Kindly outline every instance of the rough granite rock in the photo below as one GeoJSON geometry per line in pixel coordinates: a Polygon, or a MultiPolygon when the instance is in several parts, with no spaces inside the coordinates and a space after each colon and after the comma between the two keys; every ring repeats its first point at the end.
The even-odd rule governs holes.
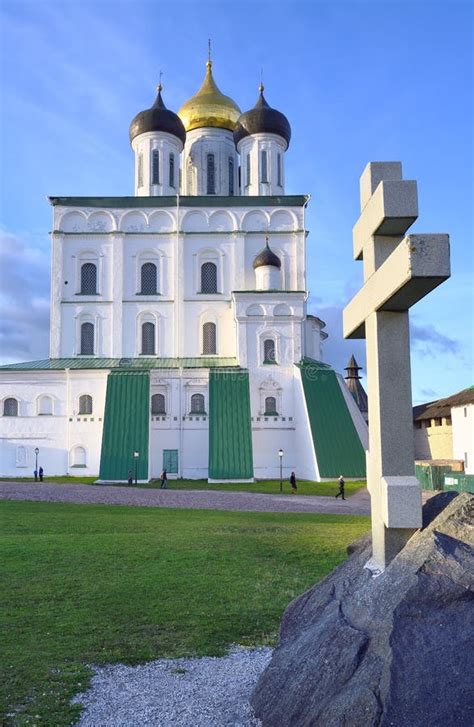
{"type": "Polygon", "coordinates": [[[283,617],[279,645],[256,687],[250,703],[265,727],[308,726],[337,727],[473,727],[474,716],[474,495],[441,492],[424,506],[423,525],[381,575],[374,578],[364,567],[371,553],[370,536],[363,537],[349,548],[350,557],[326,578],[290,604],[283,617]]]}

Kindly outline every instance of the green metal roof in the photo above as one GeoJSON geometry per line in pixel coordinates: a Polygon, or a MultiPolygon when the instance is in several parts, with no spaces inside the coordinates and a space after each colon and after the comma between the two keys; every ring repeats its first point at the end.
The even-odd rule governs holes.
{"type": "Polygon", "coordinates": [[[249,479],[253,477],[253,460],[250,403],[249,375],[248,371],[242,370],[238,372],[226,371],[211,371],[209,379],[209,479],[249,479]]]}
{"type": "Polygon", "coordinates": [[[361,443],[335,373],[326,363],[304,359],[299,365],[311,429],[314,448],[320,476],[324,478],[335,478],[342,474],[346,477],[366,477],[365,452],[361,443]]]}
{"type": "MultiPolygon", "coordinates": [[[[234,207],[275,206],[296,207],[305,205],[309,199],[309,195],[283,195],[281,196],[179,196],[179,206],[184,208],[191,207],[234,207]]],[[[140,196],[108,197],[61,197],[49,196],[50,205],[57,206],[103,208],[151,208],[156,207],[177,208],[177,196],[162,196],[144,197],[140,196]]]]}
{"type": "Polygon", "coordinates": [[[131,358],[110,358],[78,357],[76,358],[66,358],[46,359],[0,366],[0,370],[20,370],[24,371],[35,370],[95,369],[126,369],[138,370],[192,368],[217,368],[238,367],[237,359],[232,357],[171,358],[153,358],[149,357],[131,358]]]}
{"type": "Polygon", "coordinates": [[[105,408],[99,479],[108,481],[127,480],[130,469],[135,477],[135,460],[133,454],[136,450],[140,455],[137,460],[137,479],[148,480],[149,417],[150,397],[150,378],[148,372],[126,372],[111,372],[108,376],[105,408]]]}

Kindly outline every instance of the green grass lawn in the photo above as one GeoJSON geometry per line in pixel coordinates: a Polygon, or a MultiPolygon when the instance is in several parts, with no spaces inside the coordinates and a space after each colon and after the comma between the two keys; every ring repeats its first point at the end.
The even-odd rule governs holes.
{"type": "Polygon", "coordinates": [[[6,724],[55,726],[73,724],[78,715],[78,707],[69,705],[70,696],[86,689],[90,675],[87,665],[120,662],[132,664],[156,658],[224,653],[230,643],[253,645],[274,643],[283,610],[287,604],[344,559],[346,546],[369,528],[369,518],[353,516],[227,512],[4,501],[0,503],[1,522],[0,555],[2,566],[1,690],[6,724]]]}
{"type": "MultiPolygon", "coordinates": [[[[264,480],[253,483],[224,483],[210,484],[205,480],[194,480],[180,479],[168,481],[168,487],[174,489],[197,490],[240,491],[268,494],[280,494],[280,480],[264,480]]],[[[334,496],[338,491],[338,482],[318,482],[299,480],[297,495],[320,496],[334,496]]],[[[88,477],[80,478],[67,476],[46,478],[45,482],[58,483],[92,484],[96,481],[97,477],[88,477]]],[[[346,482],[345,489],[345,496],[349,497],[367,485],[365,481],[346,482]]],[[[141,488],[159,488],[160,480],[153,480],[149,483],[137,485],[141,488]]],[[[291,495],[289,480],[283,480],[283,495],[291,495]]],[[[32,482],[34,478],[19,478],[14,481],[32,482]]],[[[3,481],[8,481],[12,478],[3,478],[3,481]]],[[[127,486],[122,483],[120,486],[127,486]]]]}

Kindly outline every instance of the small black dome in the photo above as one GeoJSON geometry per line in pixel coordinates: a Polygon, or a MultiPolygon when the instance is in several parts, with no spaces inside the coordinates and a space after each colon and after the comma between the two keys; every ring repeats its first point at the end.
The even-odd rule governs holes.
{"type": "Polygon", "coordinates": [[[277,134],[285,140],[288,148],[291,137],[291,127],[285,115],[269,106],[263,95],[264,86],[260,84],[260,94],[258,99],[254,108],[243,113],[239,118],[233,133],[236,146],[245,137],[253,134],[262,133],[270,133],[277,134]]]}
{"type": "Polygon", "coordinates": [[[267,238],[265,247],[255,258],[253,262],[253,268],[255,269],[262,266],[270,266],[277,267],[279,270],[281,267],[281,262],[278,256],[270,249],[267,238]]]}
{"type": "Polygon", "coordinates": [[[154,104],[151,108],[140,112],[135,116],[131,123],[129,132],[130,138],[130,142],[139,135],[147,132],[160,131],[171,134],[180,139],[184,146],[186,135],[185,129],[181,120],[178,115],[166,108],[161,96],[161,86],[158,86],[158,94],[154,104]]]}

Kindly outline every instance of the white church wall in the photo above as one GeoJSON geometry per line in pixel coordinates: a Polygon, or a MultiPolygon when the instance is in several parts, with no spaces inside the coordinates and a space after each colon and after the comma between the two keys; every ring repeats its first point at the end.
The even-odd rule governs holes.
{"type": "Polygon", "coordinates": [[[248,136],[240,141],[238,147],[241,163],[241,192],[242,196],[257,195],[283,195],[285,180],[285,152],[288,145],[279,135],[260,133],[248,136]],[[262,162],[262,152],[266,153],[266,175],[262,162]]]}
{"type": "Polygon", "coordinates": [[[238,161],[232,132],[218,128],[200,128],[187,132],[182,165],[182,193],[186,195],[208,195],[207,174],[207,159],[209,154],[214,154],[214,190],[213,194],[226,196],[230,195],[229,174],[229,160],[232,160],[233,188],[233,194],[238,196],[238,161]]]}
{"type": "Polygon", "coordinates": [[[474,474],[474,404],[469,404],[462,406],[451,408],[453,447],[453,459],[463,460],[466,474],[474,474]]]}
{"type": "Polygon", "coordinates": [[[282,426],[280,422],[280,426],[271,427],[267,425],[267,429],[257,425],[252,426],[252,435],[254,466],[254,478],[259,479],[280,479],[280,467],[279,448],[283,449],[282,472],[286,490],[288,493],[289,487],[287,482],[292,471],[298,472],[298,462],[297,449],[295,445],[296,435],[294,427],[282,426]]]}

